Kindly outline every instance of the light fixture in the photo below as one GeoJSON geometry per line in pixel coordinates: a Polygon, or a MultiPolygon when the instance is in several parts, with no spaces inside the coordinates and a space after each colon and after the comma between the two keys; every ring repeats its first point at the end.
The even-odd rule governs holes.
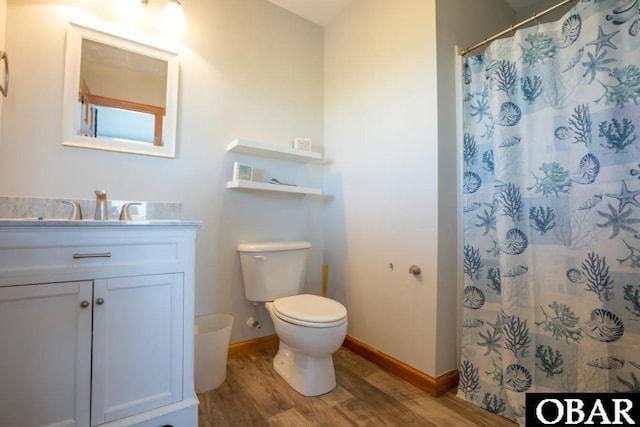
{"type": "MultiPolygon", "coordinates": [[[[164,30],[176,34],[183,34],[186,30],[186,21],[183,9],[179,0],[168,0],[162,13],[161,20],[161,25],[164,30]]],[[[116,11],[123,17],[128,19],[140,17],[144,8],[148,5],[149,0],[114,0],[116,11]]]]}
{"type": "Polygon", "coordinates": [[[119,15],[129,18],[141,16],[143,7],[147,5],[146,4],[148,0],[115,0],[115,8],[119,15]]]}
{"type": "Polygon", "coordinates": [[[162,20],[164,28],[168,31],[178,34],[183,34],[186,30],[186,21],[184,13],[181,4],[178,0],[169,0],[164,9],[162,16],[162,20]]]}

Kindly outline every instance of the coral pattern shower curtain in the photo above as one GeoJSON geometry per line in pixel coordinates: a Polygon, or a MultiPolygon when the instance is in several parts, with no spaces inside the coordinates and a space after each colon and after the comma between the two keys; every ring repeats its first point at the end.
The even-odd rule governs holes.
{"type": "Polygon", "coordinates": [[[494,41],[481,56],[469,57],[464,63],[464,278],[464,326],[458,395],[499,415],[523,422],[526,392],[640,392],[640,105],[640,0],[582,0],[557,23],[538,25],[515,33],[512,38],[494,41]]]}

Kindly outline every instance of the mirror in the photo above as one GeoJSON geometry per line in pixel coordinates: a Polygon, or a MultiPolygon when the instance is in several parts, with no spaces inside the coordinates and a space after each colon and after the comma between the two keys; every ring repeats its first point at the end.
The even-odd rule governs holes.
{"type": "Polygon", "coordinates": [[[63,117],[63,145],[165,157],[175,157],[178,77],[178,57],[175,53],[115,35],[70,23],[67,32],[63,117]]]}

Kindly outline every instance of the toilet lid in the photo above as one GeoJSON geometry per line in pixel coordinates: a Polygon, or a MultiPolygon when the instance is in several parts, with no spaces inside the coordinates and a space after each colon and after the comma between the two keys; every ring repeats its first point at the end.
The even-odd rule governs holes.
{"type": "Polygon", "coordinates": [[[338,302],[328,298],[307,294],[303,294],[277,299],[272,303],[278,317],[291,323],[307,326],[326,327],[336,326],[342,324],[346,320],[347,314],[346,308],[338,302]]]}

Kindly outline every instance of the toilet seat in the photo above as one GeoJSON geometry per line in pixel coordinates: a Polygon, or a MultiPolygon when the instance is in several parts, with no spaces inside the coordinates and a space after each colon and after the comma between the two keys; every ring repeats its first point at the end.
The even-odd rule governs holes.
{"type": "Polygon", "coordinates": [[[320,328],[326,328],[339,326],[345,323],[347,319],[347,312],[345,307],[338,302],[328,298],[307,294],[301,294],[277,299],[273,301],[274,314],[279,318],[286,322],[302,326],[320,328]]]}

